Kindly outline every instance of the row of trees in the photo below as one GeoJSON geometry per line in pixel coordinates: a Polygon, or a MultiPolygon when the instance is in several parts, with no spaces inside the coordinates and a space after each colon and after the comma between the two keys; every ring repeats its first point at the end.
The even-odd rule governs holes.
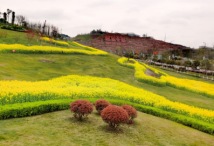
{"type": "Polygon", "coordinates": [[[3,15],[3,19],[1,19],[2,22],[7,23],[8,22],[9,24],[9,18],[11,17],[9,17],[12,12],[11,24],[14,24],[15,20],[15,12],[9,9],[8,8],[6,12],[0,12],[0,18],[2,14],[3,15]]]}
{"type": "Polygon", "coordinates": [[[46,36],[57,38],[59,37],[59,31],[58,27],[54,26],[55,25],[48,24],[46,23],[46,19],[45,22],[43,24],[39,22],[40,23],[29,22],[27,23],[27,27],[30,29],[35,31],[36,32],[46,36]]]}
{"type": "Polygon", "coordinates": [[[186,61],[180,60],[174,60],[164,59],[158,60],[157,58],[153,58],[153,61],[160,62],[160,63],[164,63],[172,65],[179,65],[194,68],[192,69],[197,69],[198,67],[202,69],[211,70],[213,70],[213,67],[211,61],[207,59],[201,60],[191,60],[193,61],[187,60],[186,61]]]}
{"type": "Polygon", "coordinates": [[[13,11],[9,9],[8,8],[6,12],[0,12],[0,16],[1,20],[0,22],[2,22],[6,24],[6,25],[10,25],[12,26],[16,25],[25,28],[23,29],[30,30],[32,32],[43,35],[56,38],[59,37],[59,30],[57,26],[50,24],[46,23],[46,19],[44,23],[40,23],[40,22],[37,23],[29,21],[26,17],[22,15],[18,15],[16,16],[14,11],[13,11]],[[10,14],[12,14],[11,21],[9,20],[10,16],[10,14]],[[1,15],[3,15],[3,18],[1,18],[1,15]],[[15,23],[16,21],[16,24],[15,23]]]}

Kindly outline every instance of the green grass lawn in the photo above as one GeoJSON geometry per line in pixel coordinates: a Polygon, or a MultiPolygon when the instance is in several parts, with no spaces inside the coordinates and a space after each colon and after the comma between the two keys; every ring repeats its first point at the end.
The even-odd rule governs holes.
{"type": "MultiPolygon", "coordinates": [[[[56,44],[52,44],[48,42],[42,41],[41,41],[39,36],[37,35],[33,35],[33,36],[30,40],[29,38],[27,34],[28,33],[14,31],[10,30],[2,29],[0,29],[0,44],[21,44],[29,46],[34,45],[41,45],[46,46],[44,45],[53,46],[59,46],[56,44]]],[[[66,47],[61,45],[60,47],[66,47]]],[[[72,47],[72,42],[71,45],[72,47]]]]}
{"type": "MultiPolygon", "coordinates": [[[[139,116],[136,120],[136,124],[129,126],[125,125],[120,127],[123,129],[116,132],[117,133],[111,131],[106,128],[106,124],[102,121],[100,117],[94,113],[90,116],[88,120],[84,122],[78,122],[72,118],[72,115],[69,110],[65,111],[55,112],[32,117],[11,119],[7,120],[0,120],[0,146],[15,145],[19,146],[24,145],[88,145],[116,145],[120,146],[127,145],[185,145],[200,146],[205,145],[209,146],[214,145],[214,136],[209,135],[191,128],[182,125],[168,120],[138,112],[139,116]]],[[[214,110],[214,99],[201,95],[167,86],[163,87],[155,86],[137,81],[134,76],[134,70],[120,65],[117,62],[118,56],[114,55],[101,56],[85,55],[34,54],[19,54],[13,53],[1,54],[0,52],[0,80],[22,80],[33,81],[48,80],[56,77],[73,74],[112,78],[163,96],[171,100],[203,108],[214,110]]],[[[20,43],[26,45],[41,45],[40,42],[35,39],[30,42],[28,41],[25,33],[2,30],[0,28],[0,43],[7,43],[11,44],[16,43],[20,43]],[[7,31],[7,37],[3,38],[1,36],[1,31],[7,31]]],[[[169,74],[178,77],[199,80],[203,80],[191,76],[178,74],[177,72],[164,71],[169,74]]],[[[70,47],[75,47],[78,49],[75,45],[70,42],[70,47]]],[[[42,46],[51,44],[43,42],[42,46]]],[[[206,82],[213,83],[213,82],[206,81],[206,82]]]]}
{"type": "Polygon", "coordinates": [[[104,56],[75,55],[60,55],[26,54],[0,54],[0,68],[1,66],[0,75],[0,80],[24,80],[33,81],[46,80],[57,77],[65,75],[75,74],[82,75],[88,75],[102,77],[106,77],[122,81],[137,87],[142,88],[163,96],[173,101],[176,101],[195,106],[210,109],[214,109],[214,99],[201,95],[167,86],[163,87],[154,86],[149,84],[139,82],[135,80],[134,75],[134,70],[120,65],[117,62],[118,57],[114,55],[104,56]]]}
{"type": "Polygon", "coordinates": [[[62,111],[50,113],[32,117],[12,119],[8,120],[0,120],[0,145],[5,146],[29,146],[27,145],[36,146],[57,146],[61,145],[65,146],[69,145],[76,146],[82,145],[89,146],[99,145],[106,146],[110,145],[113,146],[135,146],[140,145],[153,146],[160,145],[164,146],[168,145],[179,146],[214,146],[214,136],[193,129],[174,122],[153,116],[146,114],[138,112],[138,116],[135,120],[135,124],[131,125],[121,125],[119,130],[113,131],[108,128],[107,124],[103,122],[101,118],[94,112],[90,115],[88,119],[82,122],[80,122],[74,119],[70,111],[66,110],[67,111],[62,111]]]}
{"type": "MultiPolygon", "coordinates": [[[[26,33],[14,31],[10,30],[0,29],[0,43],[11,44],[16,44],[31,45],[39,45],[42,43],[40,42],[38,37],[34,37],[32,40],[28,40],[27,35],[26,33]]],[[[48,43],[42,42],[43,45],[48,45],[48,43]]]]}

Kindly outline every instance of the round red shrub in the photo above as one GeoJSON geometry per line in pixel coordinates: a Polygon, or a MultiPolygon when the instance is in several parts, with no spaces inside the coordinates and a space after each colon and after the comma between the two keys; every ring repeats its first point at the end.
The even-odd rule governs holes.
{"type": "Polygon", "coordinates": [[[128,115],[129,115],[129,119],[128,123],[130,124],[133,123],[133,119],[137,117],[137,112],[135,108],[129,105],[123,105],[122,108],[127,111],[128,115]]]}
{"type": "Polygon", "coordinates": [[[127,112],[121,107],[113,105],[110,105],[103,109],[102,113],[101,111],[101,116],[104,121],[109,124],[110,127],[115,128],[118,126],[120,125],[118,124],[125,123],[128,121],[129,117],[127,112]]]}
{"type": "Polygon", "coordinates": [[[82,120],[82,118],[87,117],[88,114],[92,113],[93,109],[93,106],[89,101],[85,100],[78,100],[74,101],[74,102],[70,104],[70,108],[71,112],[74,112],[74,117],[79,120],[82,120]]]}
{"type": "Polygon", "coordinates": [[[111,104],[107,101],[103,99],[99,99],[101,100],[97,100],[95,103],[95,107],[99,114],[101,113],[101,111],[109,105],[111,104]]]}

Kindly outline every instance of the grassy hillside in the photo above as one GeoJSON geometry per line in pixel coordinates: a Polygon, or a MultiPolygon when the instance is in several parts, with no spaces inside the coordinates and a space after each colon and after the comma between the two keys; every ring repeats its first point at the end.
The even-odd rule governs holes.
{"type": "Polygon", "coordinates": [[[138,87],[143,88],[157,94],[164,96],[169,99],[173,101],[178,101],[187,104],[209,109],[214,109],[214,99],[205,96],[190,92],[177,89],[170,87],[160,87],[136,81],[134,77],[134,69],[127,68],[120,65],[117,62],[118,57],[114,55],[102,56],[75,55],[55,55],[45,54],[47,55],[39,54],[0,54],[0,64],[1,68],[0,73],[0,80],[22,80],[33,81],[46,80],[57,77],[65,75],[75,74],[84,75],[89,75],[101,77],[106,77],[122,81],[127,83],[138,87]]]}
{"type": "MultiPolygon", "coordinates": [[[[201,95],[184,90],[166,86],[161,87],[152,85],[144,82],[139,82],[134,78],[135,70],[121,65],[117,62],[119,57],[111,54],[105,55],[104,56],[85,54],[53,54],[31,53],[27,54],[19,53],[12,53],[11,51],[6,53],[0,52],[0,81],[6,80],[33,81],[45,81],[62,76],[69,75],[85,75],[109,78],[124,82],[137,88],[150,91],[158,95],[160,95],[172,101],[174,101],[197,107],[214,110],[214,99],[206,96],[201,95]]],[[[210,145],[210,141],[212,141],[213,137],[186,127],[180,125],[170,121],[144,114],[141,114],[137,122],[136,128],[124,127],[123,135],[117,139],[114,139],[119,141],[116,145],[130,144],[139,145],[143,142],[147,145],[210,145]],[[127,137],[134,137],[133,139],[121,142],[119,138],[129,139],[127,137]],[[199,137],[203,137],[204,141],[202,140],[198,141],[193,138],[194,136],[199,137]],[[150,134],[154,132],[156,134],[150,134]]],[[[0,121],[2,132],[0,132],[0,145],[12,145],[19,144],[28,145],[29,143],[24,141],[19,135],[24,135],[24,137],[28,139],[36,137],[39,137],[40,133],[30,130],[28,126],[30,126],[34,129],[40,129],[47,123],[55,123],[71,129],[78,126],[72,124],[70,128],[71,121],[62,121],[59,124],[60,119],[65,119],[68,111],[47,114],[50,118],[42,118],[46,116],[44,115],[28,118],[24,118],[0,121]],[[25,124],[20,122],[24,120],[29,121],[38,120],[38,124],[27,123],[25,124]],[[26,128],[25,132],[31,136],[30,138],[19,131],[26,128]],[[11,129],[15,134],[10,133],[7,129],[10,124],[12,129],[11,129]],[[13,127],[18,127],[18,129],[13,129],[13,127]]],[[[54,136],[58,137],[58,140],[54,143],[58,143],[62,137],[66,137],[65,144],[75,143],[76,145],[93,144],[97,142],[89,140],[91,139],[83,140],[74,137],[79,133],[89,131],[89,137],[97,137],[97,135],[106,135],[102,132],[98,131],[93,127],[94,123],[90,122],[82,123],[87,127],[80,127],[73,133],[68,131],[63,134],[54,132],[61,128],[56,125],[48,128],[39,139],[39,141],[33,141],[33,145],[44,144],[42,143],[43,137],[52,144],[52,139],[54,141],[54,136]],[[77,140],[71,141],[67,138],[71,135],[77,140]]],[[[0,43],[9,44],[13,44],[16,37],[20,36],[18,43],[26,45],[41,45],[41,42],[36,39],[29,41],[24,33],[14,32],[5,30],[0,30],[0,43]],[[1,34],[2,31],[7,32],[7,37],[2,39],[1,34]]],[[[169,114],[163,105],[162,110],[166,110],[160,116],[157,112],[163,112],[155,109],[149,112],[149,108],[141,109],[139,110],[179,122],[178,118],[182,118],[180,122],[185,121],[184,115],[188,118],[187,114],[183,111],[185,114],[180,116],[179,115],[179,111],[169,111],[175,113],[173,118],[169,118],[169,114]]],[[[91,50],[85,47],[68,41],[69,45],[64,47],[64,49],[72,48],[78,50],[87,50],[90,52],[91,50]]],[[[174,72],[167,71],[167,73],[177,77],[197,80],[197,78],[185,75],[181,75],[174,72]]],[[[91,84],[91,82],[86,82],[86,87],[97,85],[98,90],[93,92],[88,92],[88,95],[99,96],[97,94],[101,85],[95,84],[91,84]]],[[[101,136],[98,143],[104,145],[111,145],[110,141],[101,136]]],[[[18,104],[13,106],[5,105],[12,110],[20,106],[24,109],[26,105],[18,104]]],[[[93,113],[92,117],[96,119],[98,128],[106,126],[101,125],[97,116],[93,113]]],[[[187,121],[186,125],[194,127],[198,126],[191,122],[191,117],[187,121]]],[[[42,45],[47,45],[56,46],[58,45],[48,42],[42,42],[42,45]]],[[[142,98],[142,103],[144,96],[146,99],[148,95],[140,91],[142,98]]],[[[28,89],[25,85],[21,86],[24,82],[20,82],[19,87],[28,89]]],[[[66,109],[67,107],[68,100],[64,104],[62,109],[66,109]]],[[[209,123],[210,127],[208,126],[207,130],[212,130],[213,126],[209,123]]],[[[113,133],[110,133],[107,138],[111,139],[113,133]]],[[[63,85],[58,88],[66,88],[68,87],[63,85]]],[[[53,86],[57,93],[57,87],[53,86]]],[[[7,85],[2,82],[2,86],[7,85]]],[[[172,105],[177,103],[170,102],[172,105]]],[[[132,101],[130,96],[128,100],[132,101]]],[[[90,81],[94,81],[92,77],[90,81]]],[[[90,91],[89,87],[86,91],[90,91]]],[[[38,104],[42,103],[38,100],[38,104]]],[[[35,108],[31,108],[32,112],[35,108]]],[[[199,129],[203,129],[203,127],[199,127],[199,129]]],[[[54,96],[49,97],[54,99],[54,96]]],[[[62,96],[67,92],[66,90],[62,96]]],[[[189,112],[192,108],[190,106],[189,112]]],[[[204,110],[199,109],[200,112],[204,110]]],[[[115,89],[118,88],[111,86],[115,89]]],[[[14,81],[14,85],[17,87],[14,81]]],[[[127,85],[127,91],[129,90],[127,85]]],[[[51,90],[54,94],[54,90],[51,90]]]]}
{"type": "Polygon", "coordinates": [[[149,115],[138,112],[138,117],[135,121],[135,125],[123,125],[119,128],[122,128],[116,132],[111,131],[98,115],[94,112],[91,116],[90,114],[88,119],[82,122],[79,122],[74,119],[70,111],[66,110],[32,117],[22,118],[0,121],[0,145],[9,146],[14,145],[25,146],[29,145],[34,146],[49,146],[68,145],[77,146],[81,145],[90,146],[98,145],[107,146],[109,145],[114,146],[133,146],[140,145],[155,146],[159,145],[188,146],[213,146],[214,136],[209,135],[171,121],[149,115]]]}
{"type": "Polygon", "coordinates": [[[27,36],[27,33],[19,32],[10,30],[0,29],[0,43],[3,44],[1,43],[8,44],[17,44],[32,45],[50,45],[50,44],[45,42],[41,42],[39,41],[39,37],[34,36],[33,38],[29,40],[27,36]]]}

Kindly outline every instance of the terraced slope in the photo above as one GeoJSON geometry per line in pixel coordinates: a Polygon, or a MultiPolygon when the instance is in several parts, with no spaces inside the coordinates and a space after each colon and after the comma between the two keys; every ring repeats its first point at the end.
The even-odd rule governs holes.
{"type": "MultiPolygon", "coordinates": [[[[211,134],[214,134],[214,128],[213,124],[214,120],[213,110],[208,110],[213,108],[214,99],[205,96],[190,92],[163,86],[158,87],[148,84],[143,80],[139,83],[134,77],[135,69],[120,66],[117,62],[118,57],[90,47],[84,46],[78,43],[70,42],[62,43],[67,45],[63,47],[51,40],[46,40],[44,42],[53,46],[43,46],[37,45],[29,46],[23,45],[5,44],[9,40],[4,40],[4,45],[0,45],[1,54],[0,63],[2,68],[0,76],[3,80],[12,80],[10,81],[0,81],[1,91],[1,119],[15,117],[19,117],[33,115],[63,109],[67,109],[70,102],[78,98],[86,98],[93,101],[101,97],[108,99],[117,104],[126,102],[131,104],[141,111],[151,114],[169,119],[211,134]],[[102,77],[107,77],[109,79],[86,76],[82,75],[90,75],[102,77]],[[37,82],[16,81],[14,80],[29,80],[37,82]],[[73,76],[58,77],[64,75],[70,75],[76,74],[73,76]],[[179,99],[180,97],[184,97],[190,100],[179,99]],[[121,83],[126,82],[127,84],[121,83]]],[[[139,71],[137,75],[147,77],[149,83],[154,81],[162,85],[166,84],[165,80],[159,82],[159,77],[155,80],[149,76],[144,75],[139,71]]],[[[166,73],[157,71],[156,74],[160,74],[164,75],[166,73]]],[[[154,69],[146,66],[151,71],[154,69]]]]}

